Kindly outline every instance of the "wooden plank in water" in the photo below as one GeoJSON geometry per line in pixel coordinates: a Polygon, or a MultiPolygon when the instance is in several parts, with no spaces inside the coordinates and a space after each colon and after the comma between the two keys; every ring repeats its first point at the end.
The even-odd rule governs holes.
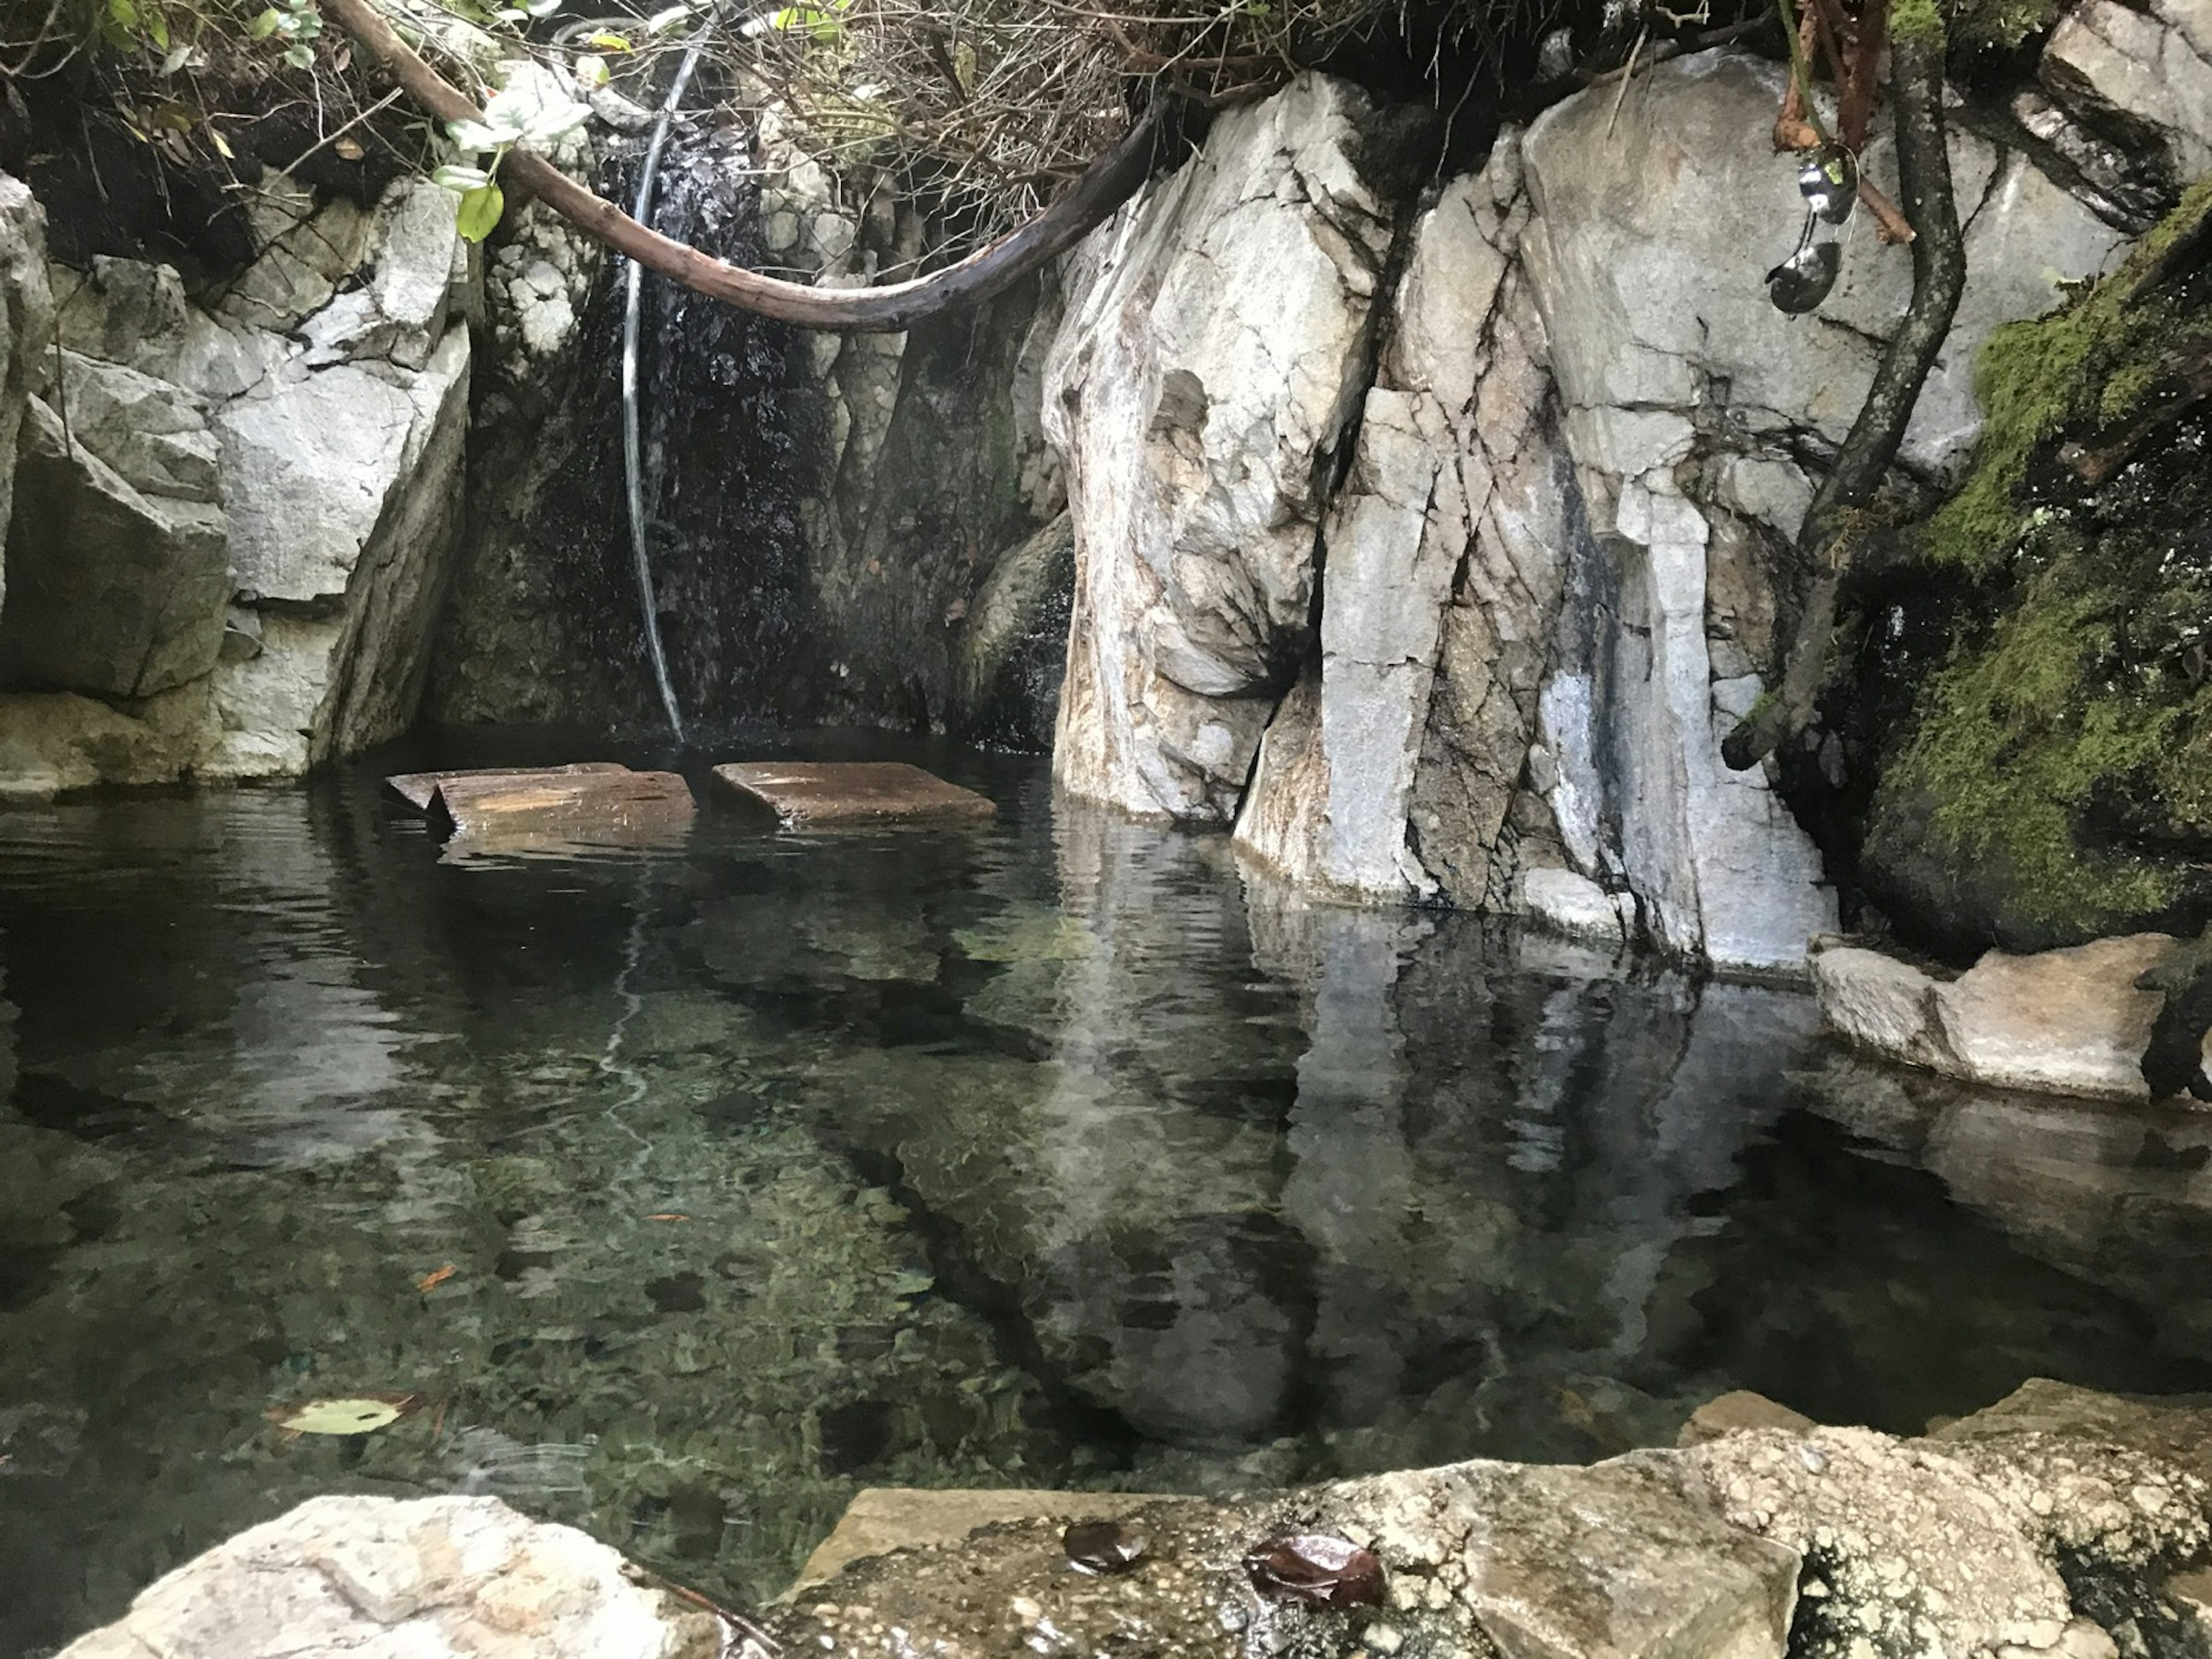
{"type": "Polygon", "coordinates": [[[690,826],[696,808],[688,786],[678,774],[614,769],[448,777],[439,784],[433,808],[453,825],[455,847],[471,853],[550,852],[574,848],[659,848],[681,840],[690,826]]]}
{"type": "Polygon", "coordinates": [[[899,763],[757,763],[721,764],[712,774],[723,787],[773,810],[786,827],[973,821],[992,817],[997,807],[988,797],[949,783],[915,766],[899,763]]]}
{"type": "Polygon", "coordinates": [[[626,772],[629,769],[616,762],[589,762],[540,769],[514,769],[501,768],[448,770],[390,775],[384,782],[417,811],[428,811],[441,784],[451,779],[526,778],[589,773],[626,772]]]}

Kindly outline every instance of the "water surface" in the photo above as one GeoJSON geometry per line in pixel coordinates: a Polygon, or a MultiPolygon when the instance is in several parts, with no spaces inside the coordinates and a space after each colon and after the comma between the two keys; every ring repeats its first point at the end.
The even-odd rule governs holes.
{"type": "MultiPolygon", "coordinates": [[[[302,787],[116,797],[0,815],[0,1655],[46,1653],[194,1551],[319,1491],[500,1492],[725,1595],[772,1593],[862,1484],[1083,1485],[1202,1491],[1474,1455],[1578,1460],[1667,1440],[1702,1399],[1749,1386],[1820,1418],[1904,1431],[1988,1403],[2032,1374],[2140,1391],[2212,1385],[2212,1303],[2193,1270],[2212,1232],[2212,1119],[1968,1091],[1861,1063],[1828,1046],[1799,994],[1694,980],[1458,916],[1304,907],[1240,871],[1224,842],[1053,805],[1042,763],[869,741],[993,794],[1002,811],[987,829],[792,836],[734,811],[708,811],[684,847],[651,855],[458,863],[376,781],[404,764],[641,757],[513,737],[408,747],[302,787]],[[288,1438],[264,1418],[272,1406],[367,1390],[417,1395],[422,1409],[374,1436],[288,1438]]],[[[791,751],[753,740],[716,757],[791,751]]]]}

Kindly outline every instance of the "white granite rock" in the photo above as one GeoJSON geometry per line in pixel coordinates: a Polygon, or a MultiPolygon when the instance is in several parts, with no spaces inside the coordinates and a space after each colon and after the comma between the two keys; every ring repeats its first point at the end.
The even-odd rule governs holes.
{"type": "Polygon", "coordinates": [[[465,265],[451,193],[420,179],[396,182],[373,211],[327,203],[272,174],[249,213],[264,252],[210,314],[193,303],[170,268],[106,258],[58,283],[62,387],[71,429],[44,447],[37,512],[15,515],[10,568],[35,599],[0,640],[0,684],[137,700],[162,694],[158,713],[137,705],[105,722],[68,701],[31,703],[0,764],[0,789],[32,796],[95,783],[280,775],[398,735],[413,718],[458,521],[462,457],[468,427],[469,329],[451,315],[465,265]]]}
{"type": "Polygon", "coordinates": [[[144,1590],[123,1618],[70,1644],[58,1659],[293,1659],[344,1654],[403,1659],[712,1659],[721,1650],[717,1620],[626,1575],[622,1556],[571,1528],[530,1521],[495,1498],[390,1498],[337,1496],[315,1498],[199,1556],[144,1590]]]}
{"type": "Polygon", "coordinates": [[[1389,210],[1364,182],[1352,159],[1369,106],[1346,83],[1309,75],[1266,102],[1224,114],[1200,154],[1095,233],[1079,254],[1066,321],[1048,356],[1043,398],[1047,433],[1065,459],[1077,536],[1077,592],[1054,763],[1062,787],[1134,813],[1222,823],[1232,817],[1264,726],[1310,636],[1324,477],[1365,389],[1370,312],[1391,236],[1389,210]]]}
{"type": "Polygon", "coordinates": [[[13,520],[7,544],[9,599],[0,621],[0,684],[16,690],[70,690],[124,698],[143,698],[204,676],[215,666],[230,587],[226,524],[220,507],[143,494],[73,435],[52,408],[33,398],[21,434],[13,520]]]}
{"type": "MultiPolygon", "coordinates": [[[[54,326],[53,301],[47,273],[44,211],[26,186],[6,173],[0,173],[0,537],[3,537],[10,517],[18,434],[28,398],[44,382],[46,356],[54,326]]],[[[5,573],[0,571],[0,607],[4,607],[5,573]]]]}

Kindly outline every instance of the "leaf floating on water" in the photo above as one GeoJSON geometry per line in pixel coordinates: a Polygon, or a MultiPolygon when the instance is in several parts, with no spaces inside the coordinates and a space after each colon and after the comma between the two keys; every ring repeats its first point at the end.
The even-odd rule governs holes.
{"type": "Polygon", "coordinates": [[[453,1277],[458,1270],[456,1264],[449,1262],[424,1274],[416,1281],[416,1286],[419,1291],[427,1292],[453,1277]]]}
{"type": "Polygon", "coordinates": [[[1383,1598],[1383,1571],[1376,1555],[1338,1535],[1300,1533],[1272,1538],[1246,1554],[1244,1565],[1254,1588],[1267,1599],[1335,1608],[1381,1605],[1383,1598]]]}
{"type": "Polygon", "coordinates": [[[1063,1531],[1063,1547],[1069,1559],[1079,1571],[1099,1575],[1113,1575],[1128,1571],[1139,1563],[1149,1550],[1150,1540],[1146,1535],[1111,1520],[1073,1523],[1063,1531]]]}
{"type": "Polygon", "coordinates": [[[272,1407],[266,1414],[277,1425],[293,1433],[342,1436],[365,1434],[387,1426],[411,1411],[420,1398],[415,1395],[380,1394],[310,1401],[295,1405],[272,1407]]]}

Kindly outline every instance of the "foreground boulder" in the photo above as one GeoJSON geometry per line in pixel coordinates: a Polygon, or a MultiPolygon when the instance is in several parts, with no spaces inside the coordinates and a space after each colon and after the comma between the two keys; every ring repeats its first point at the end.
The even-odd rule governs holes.
{"type": "Polygon", "coordinates": [[[1498,1653],[1512,1659],[1752,1659],[1753,1656],[2050,1655],[2053,1659],[2188,1651],[2209,1632],[2187,1569],[2208,1547],[2206,1443],[2212,1411],[2132,1401],[2037,1382],[1999,1406],[1922,1440],[1794,1423],[1778,1407],[1731,1414],[1776,1426],[1735,1428],[1680,1451],[1642,1451],[1585,1468],[1474,1462],[1352,1480],[1250,1500],[1164,1500],[1119,1518],[1149,1541],[1147,1558],[1124,1577],[1091,1578],[1069,1570],[1058,1534],[1081,1500],[1023,1519],[979,1514],[956,1541],[939,1526],[918,1527],[915,1544],[805,1588],[782,1632],[820,1650],[871,1652],[893,1631],[915,1650],[952,1655],[1151,1651],[1306,1655],[1498,1653]],[[1379,1555],[1387,1577],[1382,1607],[1340,1613],[1272,1601],[1255,1595],[1241,1565],[1245,1550],[1285,1530],[1334,1533],[1379,1555]]]}
{"type": "MultiPolygon", "coordinates": [[[[2058,1659],[2202,1654],[2212,1629],[2201,1563],[2212,1547],[2212,1408],[2132,1400],[2037,1381],[1996,1406],[1921,1439],[1812,1425],[1752,1396],[1732,1396],[1684,1449],[1641,1451],[1587,1468],[1474,1462],[1244,1498],[1205,1499],[1083,1493],[866,1492],[764,1625],[785,1655],[1157,1655],[1345,1659],[1489,1654],[1522,1659],[1890,1659],[1936,1654],[2058,1659]],[[1291,1533],[1328,1534],[1380,1560],[1380,1594],[1338,1602],[1256,1589],[1246,1558],[1261,1542],[1291,1533]],[[1130,1567],[1101,1576],[1071,1565],[1065,1525],[1110,1518],[1130,1567]]],[[[124,1619],[63,1650],[67,1659],[274,1659],[345,1653],[659,1659],[759,1655],[758,1632],[720,1611],[644,1587],[612,1552],[565,1528],[528,1522],[495,1499],[323,1498],[241,1535],[155,1583],[124,1619]]]]}
{"type": "Polygon", "coordinates": [[[531,1522],[494,1498],[443,1498],[410,1501],[370,1497],[322,1497],[229,1540],[154,1583],[122,1619],[64,1648],[62,1659],[254,1659],[352,1653],[434,1659],[712,1659],[723,1650],[717,1619],[634,1579],[620,1555],[571,1528],[531,1522]]]}

